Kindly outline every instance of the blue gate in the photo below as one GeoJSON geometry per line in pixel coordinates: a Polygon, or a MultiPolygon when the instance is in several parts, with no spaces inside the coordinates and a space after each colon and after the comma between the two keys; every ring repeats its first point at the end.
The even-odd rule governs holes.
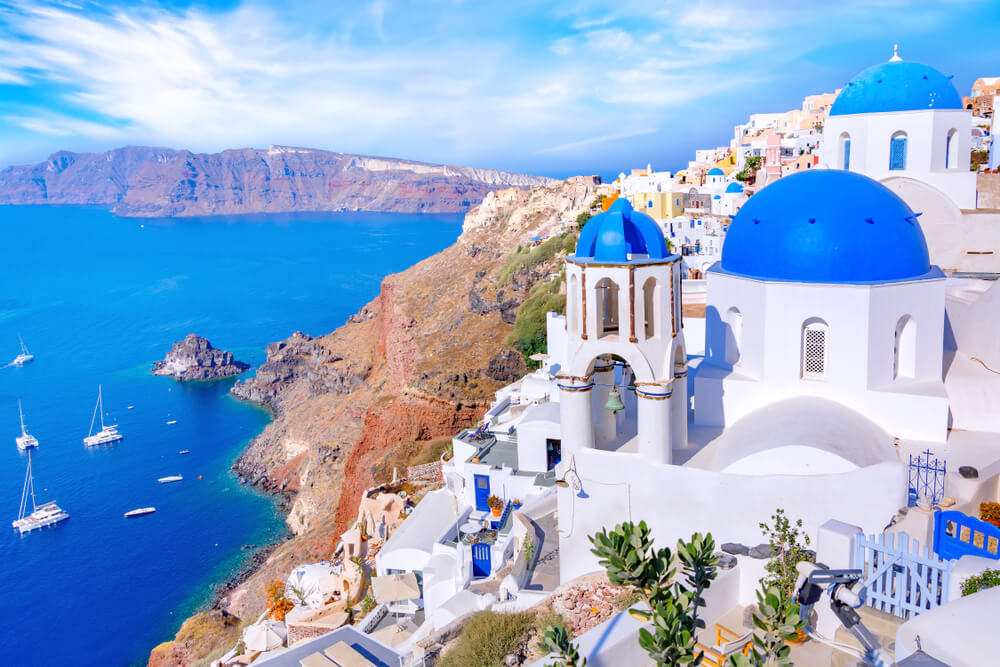
{"type": "Polygon", "coordinates": [[[926,450],[923,454],[916,457],[909,455],[909,469],[908,502],[909,506],[916,506],[919,497],[927,497],[931,499],[933,505],[939,504],[944,496],[944,487],[946,472],[946,461],[935,457],[932,462],[932,452],[926,450]]]}
{"type": "Polygon", "coordinates": [[[472,553],[473,577],[488,577],[491,573],[491,549],[489,544],[480,542],[472,545],[472,553]]]}
{"type": "Polygon", "coordinates": [[[866,590],[867,605],[884,612],[905,619],[937,607],[948,602],[951,572],[954,562],[940,559],[932,554],[927,546],[922,547],[917,540],[911,540],[906,533],[870,535],[866,537],[863,533],[857,533],[854,544],[855,552],[851,566],[860,569],[864,577],[863,584],[866,590]]]}
{"type": "Polygon", "coordinates": [[[934,550],[938,557],[947,560],[957,559],[965,555],[973,555],[991,559],[1000,560],[1000,528],[960,512],[960,511],[940,511],[935,514],[934,537],[934,550]]]}
{"type": "Polygon", "coordinates": [[[489,511],[488,500],[490,493],[490,481],[488,475],[478,475],[474,475],[475,493],[475,502],[477,511],[489,511]]]}

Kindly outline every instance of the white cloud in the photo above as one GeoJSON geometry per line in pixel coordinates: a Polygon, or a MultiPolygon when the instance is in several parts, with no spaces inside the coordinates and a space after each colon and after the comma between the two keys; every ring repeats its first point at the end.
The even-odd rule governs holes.
{"type": "Polygon", "coordinates": [[[592,137],[563,144],[538,151],[539,154],[543,154],[570,151],[600,143],[612,142],[656,133],[660,129],[655,128],[645,128],[601,136],[592,137]]]}

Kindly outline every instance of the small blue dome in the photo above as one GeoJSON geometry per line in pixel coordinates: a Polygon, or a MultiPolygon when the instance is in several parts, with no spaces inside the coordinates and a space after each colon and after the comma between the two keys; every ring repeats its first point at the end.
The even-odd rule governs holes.
{"type": "Polygon", "coordinates": [[[841,170],[817,170],[796,173],[780,179],[751,197],[732,220],[723,247],[721,267],[724,272],[767,280],[817,283],[865,283],[919,278],[931,270],[926,242],[915,214],[903,200],[879,182],[857,173],[841,170]]]}
{"type": "Polygon", "coordinates": [[[724,176],[724,172],[719,168],[715,167],[710,170],[707,173],[708,176],[724,176]]]}
{"type": "Polygon", "coordinates": [[[647,215],[633,210],[631,205],[625,198],[618,198],[606,212],[599,213],[586,223],[580,234],[576,251],[576,259],[590,259],[597,262],[628,263],[633,255],[646,255],[651,259],[664,259],[670,255],[663,234],[654,219],[647,215]]]}
{"type": "Polygon", "coordinates": [[[716,199],[721,199],[721,196],[719,195],[715,195],[714,194],[713,199],[718,200],[716,199]]]}
{"type": "Polygon", "coordinates": [[[907,61],[892,61],[864,70],[847,83],[836,99],[830,110],[829,115],[842,115],[935,109],[962,109],[962,99],[949,78],[929,66],[907,61]]]}
{"type": "Polygon", "coordinates": [[[745,191],[741,183],[735,182],[731,182],[727,187],[725,191],[727,193],[741,193],[745,191]]]}

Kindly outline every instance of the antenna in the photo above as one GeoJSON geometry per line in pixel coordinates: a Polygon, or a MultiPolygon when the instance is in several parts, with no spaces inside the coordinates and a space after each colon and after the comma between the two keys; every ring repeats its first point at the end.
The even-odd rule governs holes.
{"type": "Polygon", "coordinates": [[[893,56],[890,60],[889,62],[900,62],[902,59],[899,57],[898,52],[898,44],[894,44],[894,52],[893,56]]]}

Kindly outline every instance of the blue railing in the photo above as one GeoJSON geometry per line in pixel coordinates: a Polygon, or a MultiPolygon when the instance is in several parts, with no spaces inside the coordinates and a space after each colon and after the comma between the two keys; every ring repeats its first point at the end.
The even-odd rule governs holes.
{"type": "Polygon", "coordinates": [[[943,498],[946,472],[946,461],[933,456],[932,452],[928,449],[922,454],[915,457],[911,454],[909,460],[908,502],[909,506],[916,506],[918,499],[922,497],[930,498],[933,506],[939,504],[943,498]]]}
{"type": "Polygon", "coordinates": [[[512,501],[507,501],[505,505],[504,509],[501,515],[498,520],[491,521],[491,529],[498,530],[503,524],[511,510],[512,506],[512,501]]]}

